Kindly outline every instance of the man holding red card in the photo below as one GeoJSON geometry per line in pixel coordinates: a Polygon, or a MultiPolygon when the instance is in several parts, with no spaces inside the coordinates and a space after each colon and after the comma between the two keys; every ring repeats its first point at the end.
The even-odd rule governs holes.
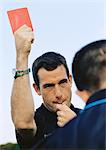
{"type": "Polygon", "coordinates": [[[65,125],[70,119],[74,118],[79,111],[79,109],[75,108],[74,107],[71,103],[71,92],[72,78],[69,72],[65,58],[61,55],[57,53],[53,52],[48,52],[37,58],[34,62],[32,68],[34,82],[33,86],[38,95],[42,95],[43,103],[40,108],[37,109],[35,113],[34,108],[34,103],[31,91],[29,78],[29,74],[30,70],[28,67],[28,58],[31,48],[32,41],[34,41],[34,35],[31,28],[25,25],[23,25],[14,32],[15,41],[16,47],[16,69],[14,78],[15,78],[13,86],[12,94],[11,99],[11,109],[13,122],[15,126],[16,130],[16,135],[18,143],[19,144],[21,149],[29,149],[35,145],[36,149],[41,147],[40,146],[42,145],[42,141],[48,137],[50,135],[59,127],[61,127],[65,125]]]}

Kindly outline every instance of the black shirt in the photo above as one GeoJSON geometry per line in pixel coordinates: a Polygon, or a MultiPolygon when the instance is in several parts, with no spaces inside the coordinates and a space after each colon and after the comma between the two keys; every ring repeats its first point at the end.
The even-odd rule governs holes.
{"type": "MultiPolygon", "coordinates": [[[[34,144],[35,149],[36,149],[40,148],[41,144],[46,137],[50,135],[54,132],[57,127],[58,129],[57,121],[57,117],[56,113],[52,112],[50,112],[43,104],[36,110],[34,118],[37,126],[37,131],[36,136],[31,138],[26,131],[28,131],[27,129],[23,129],[23,130],[24,131],[18,132],[16,129],[16,135],[17,141],[21,149],[29,149],[27,150],[31,149],[31,146],[32,148],[34,144]],[[22,134],[21,132],[22,132],[24,133],[22,134]]],[[[77,115],[80,109],[76,108],[75,109],[73,105],[70,106],[71,110],[73,110],[77,115]]]]}

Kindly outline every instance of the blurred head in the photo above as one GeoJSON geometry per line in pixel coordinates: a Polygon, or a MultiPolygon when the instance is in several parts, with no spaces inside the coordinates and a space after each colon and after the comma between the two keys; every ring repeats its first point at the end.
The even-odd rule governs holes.
{"type": "Polygon", "coordinates": [[[74,79],[74,80],[79,91],[83,91],[85,90],[89,92],[89,93],[93,93],[101,89],[106,88],[106,40],[98,40],[100,41],[96,41],[89,44],[80,49],[75,55],[74,59],[73,60],[72,67],[72,71],[74,79]]]}
{"type": "Polygon", "coordinates": [[[36,59],[33,64],[32,69],[34,81],[35,83],[33,84],[35,91],[39,94],[37,95],[42,95],[43,101],[45,106],[51,111],[56,111],[56,104],[59,103],[64,103],[69,106],[70,106],[71,98],[71,75],[69,74],[69,70],[67,66],[67,64],[65,58],[61,55],[57,53],[53,52],[47,52],[36,59]]]}

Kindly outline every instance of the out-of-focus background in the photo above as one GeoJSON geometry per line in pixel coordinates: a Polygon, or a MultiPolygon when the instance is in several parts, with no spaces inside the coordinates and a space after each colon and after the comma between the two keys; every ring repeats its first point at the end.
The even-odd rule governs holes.
{"type": "MultiPolygon", "coordinates": [[[[76,51],[78,51],[81,47],[90,42],[97,40],[106,38],[106,4],[105,0],[1,0],[0,5],[0,119],[1,117],[0,124],[0,144],[4,144],[9,142],[16,143],[14,128],[11,118],[10,99],[13,81],[12,68],[15,68],[15,47],[13,34],[10,25],[6,11],[18,8],[27,7],[29,11],[33,26],[36,37],[36,42],[33,44],[31,53],[29,59],[29,67],[31,68],[34,59],[41,55],[43,53],[49,51],[53,51],[58,52],[65,56],[71,73],[71,65],[73,57],[76,51]]],[[[73,85],[72,89],[73,93],[72,99],[72,103],[77,107],[83,108],[84,104],[82,100],[75,94],[76,88],[73,81],[73,85]]],[[[36,108],[39,107],[42,101],[37,95],[32,88],[36,108]]],[[[33,82],[32,75],[30,74],[31,85],[33,82]]]]}

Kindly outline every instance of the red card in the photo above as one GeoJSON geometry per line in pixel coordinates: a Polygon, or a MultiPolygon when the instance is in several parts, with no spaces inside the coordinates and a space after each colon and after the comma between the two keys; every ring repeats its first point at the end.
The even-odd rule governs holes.
{"type": "Polygon", "coordinates": [[[7,12],[10,22],[13,33],[19,28],[23,25],[25,24],[33,29],[31,21],[28,10],[27,8],[18,8],[20,9],[16,9],[8,11],[7,12]]]}

